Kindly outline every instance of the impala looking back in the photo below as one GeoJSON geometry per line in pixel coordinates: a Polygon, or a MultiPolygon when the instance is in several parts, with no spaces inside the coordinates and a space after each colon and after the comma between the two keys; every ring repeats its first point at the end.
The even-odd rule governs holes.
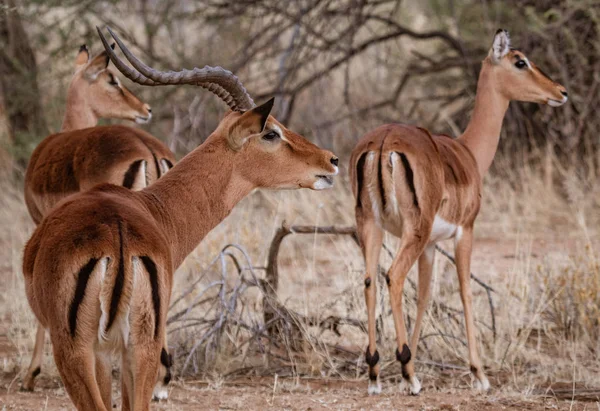
{"type": "MultiPolygon", "coordinates": [[[[152,118],[150,106],[142,101],[122,85],[117,75],[108,66],[110,59],[105,50],[93,59],[85,45],[80,48],[75,61],[75,72],[68,88],[66,109],[61,132],[45,138],[32,153],[26,172],[24,194],[29,213],[36,224],[40,223],[45,215],[61,200],[74,193],[88,189],[99,183],[112,183],[136,190],[142,189],[168,171],[175,161],[174,156],[164,144],[143,130],[119,125],[95,127],[100,118],[126,119],[140,123],[148,122],[152,118]]],[[[40,373],[43,355],[45,330],[38,325],[34,350],[30,365],[23,379],[22,390],[33,391],[35,377],[40,373]]],[[[156,394],[164,398],[166,391],[162,387],[156,394]]],[[[162,381],[170,374],[164,369],[162,381]]]]}
{"type": "Polygon", "coordinates": [[[207,88],[225,101],[232,109],[205,142],[185,157],[168,173],[151,186],[137,192],[106,184],[72,196],[53,209],[36,230],[25,248],[24,271],[28,299],[37,317],[50,331],[57,366],[69,396],[79,410],[108,410],[112,408],[110,353],[121,353],[123,410],[148,410],[154,382],[157,376],[174,271],[210,230],[225,218],[238,201],[256,188],[329,188],[338,170],[336,157],[289,130],[270,115],[273,99],[257,108],[237,77],[222,68],[207,68],[163,73],[146,66],[133,56],[112,32],[113,36],[135,70],[119,60],[100,33],[106,49],[117,68],[134,81],[147,85],[194,84],[207,88]]]}
{"type": "Polygon", "coordinates": [[[402,363],[402,373],[413,395],[422,389],[414,371],[414,362],[423,316],[428,303],[436,242],[453,238],[455,242],[456,263],[465,318],[470,363],[476,388],[487,390],[490,384],[483,371],[477,347],[471,300],[470,265],[474,223],[480,207],[482,177],[489,167],[497,149],[503,118],[511,99],[558,106],[567,102],[567,93],[564,87],[548,78],[519,50],[511,49],[507,31],[499,30],[494,38],[492,47],[482,65],[478,83],[475,105],[471,120],[464,134],[456,139],[441,135],[434,135],[419,127],[397,124],[384,125],[365,135],[353,150],[350,162],[352,188],[356,200],[355,207],[357,228],[365,261],[366,271],[364,283],[368,318],[369,343],[365,355],[369,370],[369,394],[381,392],[375,324],[377,268],[384,230],[402,238],[399,249],[386,276],[389,290],[397,341],[396,359],[402,363]],[[408,271],[418,259],[418,293],[417,316],[409,348],[402,308],[403,288],[408,271]]]}

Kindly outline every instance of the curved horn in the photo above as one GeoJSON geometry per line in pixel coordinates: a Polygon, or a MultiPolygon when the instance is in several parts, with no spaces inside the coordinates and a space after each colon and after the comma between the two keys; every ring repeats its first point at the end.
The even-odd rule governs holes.
{"type": "MultiPolygon", "coordinates": [[[[202,69],[196,68],[190,70],[184,69],[178,72],[172,71],[163,72],[152,68],[146,65],[130,52],[120,39],[108,26],[107,29],[135,70],[129,67],[113,53],[108,52],[111,59],[119,70],[130,79],[141,84],[150,85],[160,85],[193,84],[207,89],[219,97],[234,111],[243,111],[251,109],[256,105],[240,81],[233,73],[220,67],[212,67],[206,66],[202,69]]],[[[105,49],[108,44],[98,28],[105,49]]]]}
{"type": "Polygon", "coordinates": [[[163,85],[152,80],[144,76],[140,73],[133,70],[118,57],[115,53],[102,33],[99,27],[96,27],[102,43],[110,59],[118,70],[124,75],[128,78],[135,82],[139,84],[152,86],[163,85]]]}

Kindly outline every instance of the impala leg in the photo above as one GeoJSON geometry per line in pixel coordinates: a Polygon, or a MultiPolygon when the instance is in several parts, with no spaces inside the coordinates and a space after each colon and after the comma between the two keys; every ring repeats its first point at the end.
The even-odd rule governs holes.
{"type": "Polygon", "coordinates": [[[429,302],[430,294],[432,273],[435,254],[435,244],[428,244],[418,260],[418,271],[419,275],[418,280],[418,290],[417,313],[413,332],[410,345],[411,355],[416,358],[416,354],[424,315],[429,302]]]}
{"type": "Polygon", "coordinates": [[[133,408],[131,407],[133,398],[133,373],[131,370],[131,359],[129,358],[130,352],[124,346],[121,352],[121,411],[129,411],[133,408]]]}
{"type": "MultiPolygon", "coordinates": [[[[410,269],[424,250],[427,243],[428,234],[421,237],[407,234],[403,236],[402,243],[388,274],[388,284],[390,291],[390,297],[397,340],[397,344],[396,359],[402,363],[402,374],[404,379],[409,383],[410,393],[414,395],[418,394],[421,389],[421,385],[414,372],[414,364],[408,343],[406,328],[402,309],[403,291],[405,280],[410,269]]],[[[422,233],[424,232],[429,233],[429,230],[418,230],[422,233]]]]}
{"type": "Polygon", "coordinates": [[[107,409],[112,409],[112,373],[111,358],[109,353],[96,353],[95,365],[96,379],[104,404],[107,409]]]}
{"type": "Polygon", "coordinates": [[[357,224],[360,241],[365,260],[366,271],[364,283],[366,287],[364,291],[368,315],[368,335],[369,343],[365,355],[367,363],[369,367],[369,381],[368,394],[379,394],[381,391],[381,385],[379,377],[379,354],[376,347],[376,288],[377,271],[379,256],[382,245],[383,232],[372,219],[363,223],[357,224]]]}
{"type": "Polygon", "coordinates": [[[24,377],[21,388],[22,391],[33,391],[35,382],[34,381],[36,377],[40,373],[42,364],[44,347],[45,339],[45,329],[38,321],[37,325],[37,329],[35,343],[31,361],[25,376],[24,377]]]}
{"type": "Polygon", "coordinates": [[[465,228],[460,236],[457,236],[455,246],[456,264],[460,288],[460,293],[464,311],[469,353],[469,358],[471,370],[475,377],[475,389],[486,391],[490,388],[490,384],[483,371],[477,347],[474,320],[472,306],[472,293],[470,283],[470,266],[472,247],[472,241],[473,233],[472,228],[467,229],[465,228]]]}
{"type": "Polygon", "coordinates": [[[121,383],[122,385],[121,393],[122,399],[122,411],[130,411],[132,408],[132,401],[134,397],[134,378],[132,370],[130,365],[132,361],[129,357],[130,353],[125,346],[122,351],[121,377],[122,379],[121,383]]]}
{"type": "Polygon", "coordinates": [[[172,361],[172,357],[168,350],[167,337],[167,333],[165,331],[165,337],[162,350],[160,356],[160,362],[158,376],[156,384],[154,388],[153,395],[153,400],[157,401],[162,400],[168,399],[168,385],[172,377],[171,371],[172,361]]]}
{"type": "Polygon", "coordinates": [[[63,335],[61,339],[51,336],[55,361],[66,390],[78,411],[87,411],[91,410],[104,411],[111,409],[106,407],[96,379],[96,374],[95,370],[96,360],[92,346],[83,346],[70,341],[70,335],[63,335]]]}
{"type": "Polygon", "coordinates": [[[158,375],[159,359],[162,347],[162,343],[159,344],[154,342],[129,349],[133,351],[127,358],[132,360],[129,365],[129,369],[133,378],[133,392],[129,399],[130,403],[133,398],[131,410],[135,411],[149,411],[153,389],[158,375]]]}

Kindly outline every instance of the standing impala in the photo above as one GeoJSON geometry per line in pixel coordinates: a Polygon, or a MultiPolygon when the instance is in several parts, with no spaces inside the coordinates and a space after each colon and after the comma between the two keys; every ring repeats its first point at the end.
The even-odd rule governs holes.
{"type": "Polygon", "coordinates": [[[567,93],[564,87],[551,80],[519,51],[511,48],[508,33],[498,29],[487,58],[483,62],[478,83],[475,105],[471,120],[464,134],[456,139],[441,135],[431,135],[427,130],[417,127],[399,124],[384,125],[365,135],[353,150],[350,162],[351,180],[356,203],[355,208],[357,227],[366,265],[365,294],[368,316],[369,344],[366,351],[366,361],[369,367],[369,394],[381,392],[375,324],[377,266],[384,229],[401,238],[400,246],[386,278],[389,289],[397,341],[396,359],[401,362],[403,378],[408,382],[412,394],[419,393],[421,386],[414,373],[414,361],[424,312],[428,303],[436,242],[453,238],[455,242],[456,263],[465,318],[470,364],[477,389],[489,390],[489,383],[483,371],[476,344],[470,283],[470,265],[473,236],[473,226],[480,207],[482,178],[491,164],[497,149],[503,118],[511,100],[517,100],[559,106],[567,102],[567,93]],[[410,268],[417,260],[419,273],[417,315],[409,349],[402,309],[403,287],[410,268]]]}
{"type": "Polygon", "coordinates": [[[163,73],[145,66],[130,53],[115,35],[111,33],[136,71],[130,68],[116,57],[99,30],[106,49],[116,66],[129,78],[144,85],[193,84],[210,89],[232,108],[204,143],[185,157],[168,173],[152,185],[138,192],[114,185],[105,184],[69,197],[54,208],[37,228],[25,248],[23,268],[28,299],[37,318],[50,332],[56,364],[69,395],[79,410],[108,410],[112,408],[110,353],[120,352],[122,361],[122,394],[124,410],[148,410],[163,341],[174,271],[212,228],[221,222],[238,202],[256,187],[325,189],[331,187],[338,170],[338,160],[331,152],[323,150],[286,128],[270,115],[273,99],[257,108],[239,80],[231,72],[212,67],[163,73]]]}
{"type": "Polygon", "coordinates": [[[110,59],[105,51],[91,60],[87,47],[82,46],[75,62],[76,69],[68,89],[66,110],[61,132],[45,138],[33,152],[26,171],[25,184],[25,198],[28,210],[37,225],[51,208],[64,197],[76,192],[88,189],[99,183],[108,182],[134,189],[142,189],[167,171],[175,161],[172,153],[162,142],[142,130],[119,125],[95,127],[100,118],[118,118],[144,123],[151,119],[151,108],[126,89],[108,66],[110,59]]]}
{"type": "MultiPolygon", "coordinates": [[[[105,50],[93,59],[85,45],[80,48],[75,61],[75,72],[68,88],[66,110],[60,133],[49,136],[40,143],[33,152],[27,168],[25,180],[25,200],[32,219],[38,224],[54,205],[70,194],[88,189],[99,183],[108,182],[139,190],[146,186],[166,172],[175,161],[174,156],[164,144],[143,130],[117,125],[113,126],[95,127],[100,118],[116,118],[145,123],[151,119],[151,108],[122,85],[115,73],[107,67],[110,60],[105,50]]],[[[23,379],[22,390],[33,391],[35,377],[40,373],[43,355],[45,329],[39,324],[31,364],[23,379]]],[[[170,375],[167,369],[162,369],[156,396],[165,399],[166,391],[162,385],[167,383],[170,375]]],[[[165,368],[169,363],[169,358],[167,354],[163,358],[165,368]]]]}

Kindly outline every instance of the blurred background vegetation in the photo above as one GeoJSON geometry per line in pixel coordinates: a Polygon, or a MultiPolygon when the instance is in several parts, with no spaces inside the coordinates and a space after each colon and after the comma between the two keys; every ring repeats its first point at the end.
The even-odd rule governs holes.
{"type": "MultiPolygon", "coordinates": [[[[552,170],[576,167],[578,175],[593,179],[600,170],[600,119],[593,110],[600,104],[600,0],[553,1],[549,0],[309,0],[289,1],[267,0],[166,0],[96,1],[2,0],[0,19],[0,94],[2,98],[3,146],[16,160],[17,169],[22,168],[35,144],[60,127],[73,60],[81,44],[87,43],[95,54],[101,50],[95,26],[111,25],[145,62],[160,69],[176,69],[218,64],[238,74],[257,102],[277,96],[276,116],[288,125],[345,158],[357,139],[366,131],[384,122],[403,122],[423,125],[435,131],[457,137],[466,126],[473,105],[480,62],[487,54],[494,31],[500,27],[510,30],[514,44],[554,79],[568,87],[570,104],[557,110],[535,104],[513,103],[505,119],[499,159],[495,164],[494,173],[525,164],[538,164],[548,186],[555,178],[552,170]]],[[[181,156],[199,144],[213,130],[225,108],[212,94],[192,87],[133,88],[153,106],[155,118],[147,128],[181,156]]]]}
{"type": "MultiPolygon", "coordinates": [[[[512,102],[505,118],[499,153],[485,182],[482,210],[477,226],[473,270],[495,288],[497,331],[492,332],[487,293],[476,287],[474,295],[483,357],[495,385],[520,391],[555,381],[598,383],[600,276],[597,262],[600,186],[596,181],[600,171],[600,0],[199,0],[77,0],[0,0],[0,165],[5,166],[12,181],[0,186],[0,241],[8,292],[0,296],[0,316],[11,319],[9,336],[19,350],[14,369],[29,361],[34,321],[24,298],[21,269],[21,250],[33,227],[22,200],[21,180],[29,155],[37,143],[60,128],[75,56],[83,42],[96,54],[102,50],[95,28],[110,25],[144,62],[162,70],[221,65],[237,74],[258,103],[276,95],[275,116],[288,126],[341,157],[342,175],[332,192],[259,192],[240,203],[226,222],[215,228],[177,272],[168,334],[179,374],[200,374],[207,370],[246,372],[246,364],[264,364],[264,343],[252,333],[264,326],[259,296],[244,296],[243,324],[236,316],[225,333],[206,334],[230,307],[204,295],[197,283],[207,287],[234,281],[227,293],[235,293],[249,284],[222,262],[236,243],[246,252],[239,260],[263,274],[271,241],[280,224],[353,225],[354,219],[346,168],[350,150],[363,133],[385,122],[414,123],[456,137],[465,128],[473,107],[478,73],[497,28],[509,29],[514,45],[569,91],[569,103],[559,108],[512,102]]],[[[304,240],[293,236],[282,250],[279,302],[303,315],[286,322],[302,330],[305,355],[285,336],[275,355],[282,359],[280,368],[267,367],[266,375],[291,369],[298,375],[352,375],[366,379],[362,256],[351,239],[305,236],[304,240]],[[328,318],[333,314],[353,321],[326,333],[308,317],[328,318]]],[[[201,143],[216,126],[227,107],[210,93],[195,87],[143,87],[123,82],[153,107],[153,121],[143,127],[162,140],[180,157],[201,143]]],[[[449,372],[439,364],[464,364],[466,348],[454,267],[437,258],[432,306],[423,333],[420,369],[437,376],[449,372]]],[[[382,280],[380,285],[382,352],[393,353],[393,327],[382,280]]],[[[414,318],[414,285],[408,288],[407,317],[414,318]]],[[[465,380],[469,369],[453,365],[465,380]]],[[[390,265],[389,255],[382,253],[382,268],[390,265]]],[[[395,238],[385,242],[393,251],[395,238]]],[[[398,369],[389,378],[401,378],[398,369]]]]}

